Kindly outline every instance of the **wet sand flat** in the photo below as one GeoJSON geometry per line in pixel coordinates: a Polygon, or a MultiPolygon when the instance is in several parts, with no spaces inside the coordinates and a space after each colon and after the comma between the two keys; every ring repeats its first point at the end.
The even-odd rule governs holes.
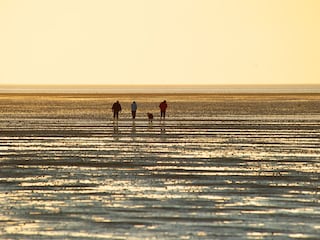
{"type": "Polygon", "coordinates": [[[320,94],[122,94],[0,94],[0,239],[320,239],[320,94]],[[121,102],[123,109],[118,122],[112,121],[111,104],[117,100],[121,102]],[[160,121],[158,105],[165,98],[169,105],[166,121],[160,121]],[[134,99],[138,104],[137,120],[130,119],[130,104],[134,99]],[[155,116],[153,123],[148,123],[146,112],[152,112],[155,116]]]}

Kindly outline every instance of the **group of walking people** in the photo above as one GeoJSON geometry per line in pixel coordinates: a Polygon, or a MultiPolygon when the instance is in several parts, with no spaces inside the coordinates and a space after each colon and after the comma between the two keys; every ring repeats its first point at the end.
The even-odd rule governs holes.
{"type": "MultiPolygon", "coordinates": [[[[119,114],[122,110],[122,109],[121,105],[119,101],[117,101],[112,105],[113,117],[114,119],[118,119],[119,118],[119,114]]],[[[160,119],[165,119],[166,111],[166,110],[168,106],[166,100],[165,100],[161,102],[159,106],[160,110],[160,119]]],[[[131,107],[132,119],[134,119],[136,118],[136,114],[138,107],[136,102],[134,100],[131,104],[131,107]]],[[[150,122],[153,118],[153,114],[149,113],[147,113],[150,122]]]]}

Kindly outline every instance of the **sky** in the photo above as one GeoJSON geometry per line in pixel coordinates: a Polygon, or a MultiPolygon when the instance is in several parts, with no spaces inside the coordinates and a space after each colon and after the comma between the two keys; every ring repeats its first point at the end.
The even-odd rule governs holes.
{"type": "Polygon", "coordinates": [[[115,0],[0,0],[0,84],[172,84],[320,84],[320,0],[314,0],[115,0]]]}

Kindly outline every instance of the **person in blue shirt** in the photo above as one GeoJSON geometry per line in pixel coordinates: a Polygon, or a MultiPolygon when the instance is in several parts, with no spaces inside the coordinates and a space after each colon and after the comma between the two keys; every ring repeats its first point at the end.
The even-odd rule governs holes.
{"type": "Polygon", "coordinates": [[[135,119],[136,118],[137,104],[134,100],[131,105],[132,118],[135,119]]]}

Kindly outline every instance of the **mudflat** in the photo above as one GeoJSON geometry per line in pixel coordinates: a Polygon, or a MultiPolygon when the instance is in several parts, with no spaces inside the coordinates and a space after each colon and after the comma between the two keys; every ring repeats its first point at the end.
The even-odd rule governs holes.
{"type": "Polygon", "coordinates": [[[320,94],[0,94],[0,238],[7,239],[301,239],[317,239],[320,235],[320,94]],[[123,109],[117,122],[112,119],[111,106],[116,99],[120,101],[123,109]],[[166,120],[159,120],[159,103],[164,100],[169,103],[166,120]],[[131,118],[130,105],[133,100],[138,103],[137,118],[134,122],[131,118]],[[153,113],[155,117],[153,123],[148,123],[147,112],[153,113]]]}

